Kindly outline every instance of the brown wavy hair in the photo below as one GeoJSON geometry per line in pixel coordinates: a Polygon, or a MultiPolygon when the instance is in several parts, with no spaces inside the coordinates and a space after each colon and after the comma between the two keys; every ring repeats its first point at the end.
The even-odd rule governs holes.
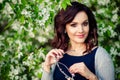
{"type": "Polygon", "coordinates": [[[71,2],[71,5],[68,5],[65,10],[63,9],[60,10],[56,15],[54,19],[54,27],[55,35],[53,40],[52,41],[52,47],[55,48],[63,49],[65,52],[68,48],[69,44],[69,38],[67,34],[68,33],[65,33],[66,24],[72,22],[77,13],[83,11],[87,14],[89,23],[89,27],[90,27],[89,33],[87,39],[85,40],[86,46],[86,51],[88,51],[88,52],[92,50],[93,47],[98,45],[98,41],[97,26],[96,21],[94,15],[90,9],[86,6],[83,4],[76,2],[71,2]]]}

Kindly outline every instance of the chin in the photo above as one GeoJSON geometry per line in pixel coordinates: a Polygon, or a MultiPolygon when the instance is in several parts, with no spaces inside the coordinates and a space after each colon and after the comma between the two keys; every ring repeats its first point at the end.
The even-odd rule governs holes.
{"type": "Polygon", "coordinates": [[[76,43],[81,44],[85,43],[84,39],[83,41],[76,41],[76,43]]]}
{"type": "Polygon", "coordinates": [[[85,39],[79,39],[75,41],[79,43],[84,43],[85,41],[85,39]]]}

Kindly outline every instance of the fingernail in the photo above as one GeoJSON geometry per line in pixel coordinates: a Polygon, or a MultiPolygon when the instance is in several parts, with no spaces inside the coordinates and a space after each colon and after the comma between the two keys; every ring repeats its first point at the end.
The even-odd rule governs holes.
{"type": "Polygon", "coordinates": [[[57,62],[56,58],[55,57],[54,62],[57,62]]]}
{"type": "Polygon", "coordinates": [[[75,75],[76,74],[72,74],[73,78],[75,75]]]}

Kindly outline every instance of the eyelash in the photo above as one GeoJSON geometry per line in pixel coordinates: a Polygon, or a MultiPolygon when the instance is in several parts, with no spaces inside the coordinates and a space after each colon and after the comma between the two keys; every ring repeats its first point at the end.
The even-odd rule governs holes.
{"type": "Polygon", "coordinates": [[[82,22],[84,23],[81,25],[86,26],[88,25],[88,22],[82,22]]]}
{"type": "MultiPolygon", "coordinates": [[[[88,22],[84,22],[83,21],[82,26],[86,26],[90,23],[88,22]]],[[[75,27],[78,25],[76,24],[72,24],[69,26],[75,27]]]]}
{"type": "Polygon", "coordinates": [[[76,27],[76,24],[72,24],[69,26],[76,27]]]}

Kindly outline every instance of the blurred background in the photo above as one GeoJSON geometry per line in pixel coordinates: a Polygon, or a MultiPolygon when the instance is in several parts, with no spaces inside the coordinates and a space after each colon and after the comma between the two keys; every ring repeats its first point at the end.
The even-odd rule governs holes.
{"type": "Polygon", "coordinates": [[[70,4],[70,1],[78,1],[86,5],[91,8],[96,17],[98,27],[99,41],[99,45],[104,47],[112,57],[113,63],[114,61],[115,70],[115,74],[116,80],[120,80],[120,0],[0,0],[0,80],[40,80],[42,73],[41,63],[43,62],[47,53],[51,48],[50,45],[50,41],[53,37],[54,36],[53,25],[54,17],[58,10],[62,8],[66,9],[66,5],[70,4]]]}

